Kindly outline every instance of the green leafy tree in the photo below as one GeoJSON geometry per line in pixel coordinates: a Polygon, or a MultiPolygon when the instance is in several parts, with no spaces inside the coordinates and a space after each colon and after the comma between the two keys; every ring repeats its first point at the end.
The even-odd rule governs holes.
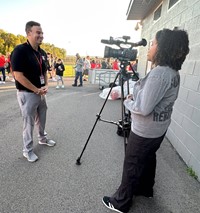
{"type": "Polygon", "coordinates": [[[4,51],[4,44],[5,42],[3,41],[5,40],[0,37],[0,53],[3,53],[4,55],[3,49],[4,51]]]}
{"type": "Polygon", "coordinates": [[[27,39],[25,39],[27,38],[23,36],[18,34],[17,36],[18,40],[18,44],[25,43],[27,39]]]}
{"type": "MultiPolygon", "coordinates": [[[[17,36],[11,33],[8,33],[1,29],[0,30],[0,52],[5,55],[9,52],[13,52],[11,51],[18,45],[26,42],[27,38],[21,35],[17,35],[17,36]]],[[[66,57],[66,50],[61,48],[55,47],[55,45],[48,43],[43,43],[41,46],[45,51],[50,53],[55,57],[63,59],[67,58],[66,57]]]]}

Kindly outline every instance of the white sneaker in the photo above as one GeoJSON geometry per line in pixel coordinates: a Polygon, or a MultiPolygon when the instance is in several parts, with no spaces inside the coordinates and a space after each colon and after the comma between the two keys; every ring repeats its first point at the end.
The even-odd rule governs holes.
{"type": "Polygon", "coordinates": [[[65,88],[64,84],[63,86],[62,84],[61,88],[65,88]]]}
{"type": "Polygon", "coordinates": [[[56,89],[59,89],[61,87],[57,86],[56,85],[56,89]]]}
{"type": "Polygon", "coordinates": [[[44,145],[46,145],[52,147],[56,145],[56,142],[50,139],[47,139],[45,142],[39,141],[39,144],[44,145]]]}
{"type": "Polygon", "coordinates": [[[27,154],[27,152],[23,152],[23,157],[24,155],[25,159],[26,157],[29,162],[34,162],[38,160],[37,154],[36,156],[35,153],[32,151],[28,152],[27,154]]]}

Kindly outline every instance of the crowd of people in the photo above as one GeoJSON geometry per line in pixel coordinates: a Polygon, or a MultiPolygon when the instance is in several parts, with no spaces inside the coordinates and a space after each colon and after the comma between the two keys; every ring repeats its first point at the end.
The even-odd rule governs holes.
{"type": "MultiPolygon", "coordinates": [[[[75,69],[75,81],[73,85],[71,86],[83,86],[83,82],[81,81],[87,81],[88,79],[89,70],[100,69],[109,69],[116,70],[116,71],[120,70],[120,62],[118,59],[108,58],[102,58],[94,57],[90,58],[90,56],[82,57],[77,52],[76,56],[76,60],[75,65],[73,68],[75,69]],[[77,81],[79,77],[80,79],[80,83],[81,84],[77,85],[77,81]],[[77,61],[82,64],[77,65],[77,61]]],[[[56,90],[57,89],[66,87],[64,85],[63,77],[65,69],[64,63],[62,59],[57,57],[52,54],[48,52],[47,55],[47,59],[48,65],[47,63],[48,80],[51,81],[57,82],[56,90]],[[61,86],[59,86],[59,82],[61,82],[61,86]],[[61,69],[62,66],[62,71],[61,69]]],[[[7,80],[10,81],[15,82],[15,80],[11,70],[10,53],[5,54],[4,56],[1,52],[0,55],[0,84],[5,84],[7,80]]],[[[134,61],[130,63],[133,69],[134,67],[134,71],[138,71],[137,70],[136,64],[137,65],[136,61],[134,61]]],[[[131,66],[127,66],[127,70],[131,70],[131,66]]]]}
{"type": "MultiPolygon", "coordinates": [[[[76,55],[76,62],[74,67],[75,71],[75,75],[74,84],[71,85],[75,87],[77,86],[79,87],[83,86],[83,81],[87,81],[89,70],[102,69],[107,69],[116,70],[116,71],[120,70],[120,62],[118,59],[108,58],[101,58],[103,59],[96,57],[91,59],[90,56],[86,56],[85,58],[81,58],[80,54],[78,52],[76,55]],[[79,78],[80,83],[78,86],[77,82],[79,78]]],[[[137,71],[137,60],[135,61],[133,61],[126,67],[127,71],[132,71],[133,69],[136,73],[137,71]]]]}
{"type": "MultiPolygon", "coordinates": [[[[87,58],[90,62],[90,69],[105,69],[120,70],[120,61],[116,58],[112,59],[114,58],[105,58],[99,59],[101,58],[96,57],[92,59],[91,60],[89,56],[87,56],[87,58]]],[[[131,66],[135,65],[137,62],[138,61],[134,61],[130,62],[131,66]]],[[[130,70],[131,70],[130,66],[127,66],[127,69],[130,70]]],[[[84,58],[83,59],[84,61],[84,58]]]]}

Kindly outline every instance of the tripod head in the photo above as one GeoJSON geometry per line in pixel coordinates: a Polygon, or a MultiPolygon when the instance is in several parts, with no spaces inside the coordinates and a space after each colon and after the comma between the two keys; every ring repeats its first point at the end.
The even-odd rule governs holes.
{"type": "Polygon", "coordinates": [[[139,78],[138,74],[133,68],[130,62],[128,61],[120,61],[120,71],[119,71],[121,74],[121,79],[122,77],[124,81],[125,81],[132,78],[132,80],[136,81],[140,79],[139,78]],[[127,71],[127,66],[128,66],[132,69],[128,71],[127,71]]]}

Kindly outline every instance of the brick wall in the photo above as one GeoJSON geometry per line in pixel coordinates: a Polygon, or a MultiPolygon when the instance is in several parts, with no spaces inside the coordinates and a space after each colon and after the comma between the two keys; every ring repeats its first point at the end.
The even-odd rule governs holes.
{"type": "MultiPolygon", "coordinates": [[[[193,1],[181,0],[171,8],[168,11],[168,0],[163,0],[161,18],[155,22],[153,20],[153,13],[143,20],[142,37],[147,39],[149,41],[154,38],[156,32],[163,28],[168,28],[172,29],[175,27],[179,27],[188,31],[190,43],[190,52],[186,59],[180,72],[181,76],[181,85],[179,95],[174,107],[174,111],[172,117],[172,121],[167,133],[167,137],[188,166],[194,170],[198,176],[200,181],[200,0],[193,1]]],[[[146,48],[140,48],[140,54],[138,68],[140,75],[144,76],[147,65],[146,56],[148,44],[146,48]]]]}

